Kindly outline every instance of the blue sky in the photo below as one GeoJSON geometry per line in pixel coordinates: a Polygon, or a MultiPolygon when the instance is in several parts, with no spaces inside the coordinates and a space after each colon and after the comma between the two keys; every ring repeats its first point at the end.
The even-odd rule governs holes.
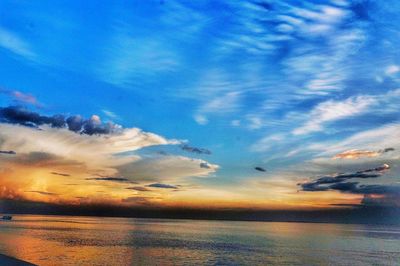
{"type": "MultiPolygon", "coordinates": [[[[255,185],[280,194],[282,186],[286,195],[299,190],[298,182],[340,172],[364,171],[390,162],[390,171],[385,171],[375,183],[397,186],[399,169],[398,139],[399,135],[400,72],[399,41],[400,34],[399,3],[395,1],[191,1],[158,0],[154,1],[126,1],[122,3],[111,1],[39,1],[1,1],[0,6],[0,106],[21,106],[27,110],[49,116],[56,114],[77,115],[88,118],[95,114],[104,122],[111,121],[125,129],[138,128],[165,138],[166,142],[123,151],[151,161],[161,152],[172,156],[204,160],[216,167],[210,172],[181,174],[187,187],[215,189],[227,200],[238,195],[246,199],[255,185]],[[180,148],[184,144],[210,150],[212,154],[191,153],[180,148]],[[351,150],[362,151],[360,157],[331,159],[336,155],[351,150]],[[266,172],[256,171],[254,167],[266,168],[266,172]],[[249,187],[248,191],[238,191],[242,187],[249,187]],[[387,148],[394,148],[388,152],[379,152],[387,148]],[[207,174],[208,178],[195,177],[207,174]],[[224,195],[233,191],[238,194],[224,195]]],[[[348,202],[346,191],[332,189],[328,191],[341,202],[348,202]]],[[[298,195],[296,201],[327,191],[308,191],[298,195]]],[[[277,199],[263,194],[261,189],[257,198],[263,204],[277,199]]],[[[350,195],[363,199],[357,192],[350,195]]],[[[361,185],[369,180],[356,181],[361,185]]],[[[167,179],[154,181],[167,183],[167,179]]],[[[18,149],[10,144],[10,149],[18,149]]]]}

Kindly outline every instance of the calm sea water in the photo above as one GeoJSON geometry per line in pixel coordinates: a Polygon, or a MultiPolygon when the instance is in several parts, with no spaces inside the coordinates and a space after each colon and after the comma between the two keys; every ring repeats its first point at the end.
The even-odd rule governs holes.
{"type": "Polygon", "coordinates": [[[0,221],[0,253],[41,265],[400,265],[400,227],[388,226],[326,224],[296,223],[256,222],[205,221],[154,219],[112,218],[49,216],[17,215],[12,222],[0,221]]]}

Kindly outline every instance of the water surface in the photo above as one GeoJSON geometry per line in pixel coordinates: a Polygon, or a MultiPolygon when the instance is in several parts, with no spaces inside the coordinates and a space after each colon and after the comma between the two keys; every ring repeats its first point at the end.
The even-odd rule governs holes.
{"type": "Polygon", "coordinates": [[[400,227],[394,226],[295,223],[265,222],[207,221],[156,219],[114,218],[18,215],[10,222],[0,222],[0,253],[41,265],[395,265],[400,263],[400,227]]]}

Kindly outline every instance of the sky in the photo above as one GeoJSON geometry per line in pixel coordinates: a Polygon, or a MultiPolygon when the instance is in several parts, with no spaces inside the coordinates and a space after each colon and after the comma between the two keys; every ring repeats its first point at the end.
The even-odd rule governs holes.
{"type": "Polygon", "coordinates": [[[0,207],[7,202],[45,203],[66,206],[102,206],[156,208],[275,210],[322,210],[342,208],[379,207],[399,208],[400,199],[400,54],[400,4],[397,0],[379,1],[358,0],[294,1],[177,1],[173,0],[125,1],[5,1],[0,4],[0,207]]]}

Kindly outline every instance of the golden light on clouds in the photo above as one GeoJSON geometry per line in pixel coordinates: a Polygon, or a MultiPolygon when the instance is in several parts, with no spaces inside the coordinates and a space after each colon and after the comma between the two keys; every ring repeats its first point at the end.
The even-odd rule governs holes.
{"type": "Polygon", "coordinates": [[[341,153],[337,154],[332,158],[335,159],[358,159],[364,157],[375,157],[380,155],[381,154],[380,152],[364,150],[349,150],[341,153]]]}

